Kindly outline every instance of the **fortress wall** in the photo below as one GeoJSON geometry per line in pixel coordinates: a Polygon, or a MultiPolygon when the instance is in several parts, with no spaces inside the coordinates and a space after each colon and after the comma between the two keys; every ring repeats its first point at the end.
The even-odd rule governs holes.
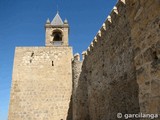
{"type": "Polygon", "coordinates": [[[129,13],[130,23],[132,26],[131,34],[134,45],[135,56],[134,58],[136,70],[137,81],[139,85],[139,97],[140,111],[144,113],[160,113],[160,1],[158,0],[139,0],[138,2],[134,1],[130,2],[126,0],[126,4],[132,9],[128,9],[129,13]]]}
{"type": "Polygon", "coordinates": [[[104,36],[102,36],[104,43],[103,41],[104,46],[103,51],[104,49],[104,72],[103,70],[104,77],[102,83],[104,85],[103,88],[106,92],[105,92],[101,95],[108,93],[105,97],[105,103],[108,103],[104,106],[106,113],[104,111],[104,117],[100,119],[105,119],[105,118],[113,120],[117,119],[117,113],[138,113],[139,111],[138,89],[138,85],[136,80],[136,76],[134,64],[134,59],[133,42],[131,36],[131,24],[130,26],[128,15],[127,17],[128,8],[124,1],[119,1],[113,9],[110,15],[110,20],[111,22],[106,21],[106,33],[104,30],[104,36]]]}
{"type": "Polygon", "coordinates": [[[49,120],[53,119],[55,120],[59,120],[63,119],[64,120],[68,117],[68,113],[69,107],[72,91],[72,67],[71,63],[72,55],[72,47],[17,47],[15,51],[14,68],[13,72],[13,76],[11,92],[11,96],[9,114],[9,120],[49,120]]]}
{"type": "MultiPolygon", "coordinates": [[[[78,120],[84,119],[89,120],[89,119],[94,120],[104,120],[108,119],[115,120],[117,117],[117,113],[121,112],[122,113],[139,113],[138,98],[138,84],[136,83],[136,79],[135,70],[133,62],[134,55],[132,50],[131,31],[129,21],[126,15],[126,6],[123,2],[119,2],[112,12],[96,36],[93,42],[93,46],[92,43],[89,48],[85,59],[83,63],[82,72],[80,77],[78,91],[82,91],[80,95],[88,95],[85,98],[85,106],[86,111],[81,111],[82,106],[81,103],[84,100],[83,97],[79,96],[78,107],[79,105],[79,113],[77,119],[78,120]],[[83,89],[85,83],[85,91],[83,89]]],[[[83,108],[84,110],[84,105],[83,108]]]]}
{"type": "Polygon", "coordinates": [[[113,120],[117,119],[117,113],[137,113],[141,112],[146,113],[149,109],[150,113],[155,113],[159,112],[159,78],[160,73],[159,60],[159,31],[159,1],[157,0],[119,0],[118,2],[107,19],[89,47],[85,56],[82,67],[82,71],[78,82],[77,95],[77,107],[73,109],[78,112],[74,115],[74,120],[104,120],[108,119],[113,120]],[[143,5],[143,10],[139,9],[143,5]],[[136,6],[140,3],[139,7],[136,6]],[[147,79],[150,82],[146,82],[147,79]]]}

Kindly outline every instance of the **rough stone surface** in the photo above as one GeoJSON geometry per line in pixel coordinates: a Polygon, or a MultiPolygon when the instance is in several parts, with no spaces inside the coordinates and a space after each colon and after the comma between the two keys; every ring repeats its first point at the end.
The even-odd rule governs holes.
{"type": "Polygon", "coordinates": [[[62,120],[60,119],[66,120],[68,113],[72,90],[72,68],[71,64],[72,54],[72,47],[17,47],[15,52],[15,56],[14,65],[11,95],[9,115],[9,120],[62,120]]]}
{"type": "Polygon", "coordinates": [[[127,0],[125,1],[119,0],[108,18],[105,22],[95,38],[88,49],[82,67],[82,71],[79,78],[78,83],[78,88],[76,89],[77,99],[76,104],[77,104],[75,109],[76,113],[73,118],[73,120],[117,120],[117,113],[129,114],[136,113],[149,113],[160,114],[160,12],[160,4],[158,4],[157,0],[127,0]]]}
{"type": "Polygon", "coordinates": [[[139,98],[140,112],[145,113],[159,113],[160,115],[160,61],[159,57],[160,45],[160,4],[158,4],[156,0],[140,0],[136,2],[135,1],[129,2],[127,2],[128,8],[132,7],[133,10],[129,9],[128,10],[130,21],[131,26],[132,24],[131,34],[133,42],[135,53],[134,59],[135,63],[137,81],[139,85],[139,98]]]}

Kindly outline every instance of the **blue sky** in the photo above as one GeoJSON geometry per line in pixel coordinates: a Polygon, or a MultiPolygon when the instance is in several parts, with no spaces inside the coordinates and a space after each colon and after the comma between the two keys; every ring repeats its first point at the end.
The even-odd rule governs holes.
{"type": "Polygon", "coordinates": [[[89,45],[107,17],[115,4],[116,4],[117,0],[0,0],[0,120],[7,120],[9,103],[10,91],[12,75],[13,62],[14,56],[14,50],[16,46],[44,46],[45,42],[45,31],[44,26],[48,17],[51,21],[53,19],[56,13],[57,9],[57,4],[60,14],[60,15],[63,20],[67,17],[70,27],[69,41],[71,46],[73,47],[74,53],[82,53],[82,51],[86,50],[89,45]]]}

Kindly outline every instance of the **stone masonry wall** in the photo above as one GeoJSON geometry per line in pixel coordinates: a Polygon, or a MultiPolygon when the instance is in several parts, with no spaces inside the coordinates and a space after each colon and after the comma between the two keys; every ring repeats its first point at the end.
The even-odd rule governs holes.
{"type": "Polygon", "coordinates": [[[140,112],[145,113],[149,113],[160,114],[160,70],[160,28],[160,0],[119,0],[118,2],[99,31],[91,44],[88,49],[82,66],[82,71],[79,78],[78,82],[78,86],[76,90],[77,99],[76,103],[76,107],[74,108],[76,112],[72,120],[117,120],[117,113],[127,114],[138,113],[140,112]]]}
{"type": "Polygon", "coordinates": [[[9,120],[64,120],[68,117],[68,113],[72,91],[72,67],[71,63],[72,57],[72,47],[17,47],[15,53],[14,65],[12,85],[11,92],[11,96],[9,112],[9,120]]]}
{"type": "Polygon", "coordinates": [[[143,113],[159,113],[160,115],[160,0],[139,0],[137,1],[126,1],[127,6],[129,7],[128,11],[128,15],[130,19],[130,23],[132,26],[131,34],[134,46],[135,57],[134,58],[136,70],[136,73],[137,81],[139,85],[139,97],[140,111],[143,113]]]}

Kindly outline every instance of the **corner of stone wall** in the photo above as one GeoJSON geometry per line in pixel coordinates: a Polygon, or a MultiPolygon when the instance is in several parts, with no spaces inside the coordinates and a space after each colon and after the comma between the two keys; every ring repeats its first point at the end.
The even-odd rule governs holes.
{"type": "Polygon", "coordinates": [[[77,110],[76,112],[77,108],[77,96],[76,92],[77,94],[77,90],[79,79],[79,77],[81,73],[82,61],[80,59],[80,54],[78,53],[77,52],[74,56],[74,57],[72,61],[72,109],[73,107],[72,114],[73,120],[75,119],[75,117],[77,110]]]}

